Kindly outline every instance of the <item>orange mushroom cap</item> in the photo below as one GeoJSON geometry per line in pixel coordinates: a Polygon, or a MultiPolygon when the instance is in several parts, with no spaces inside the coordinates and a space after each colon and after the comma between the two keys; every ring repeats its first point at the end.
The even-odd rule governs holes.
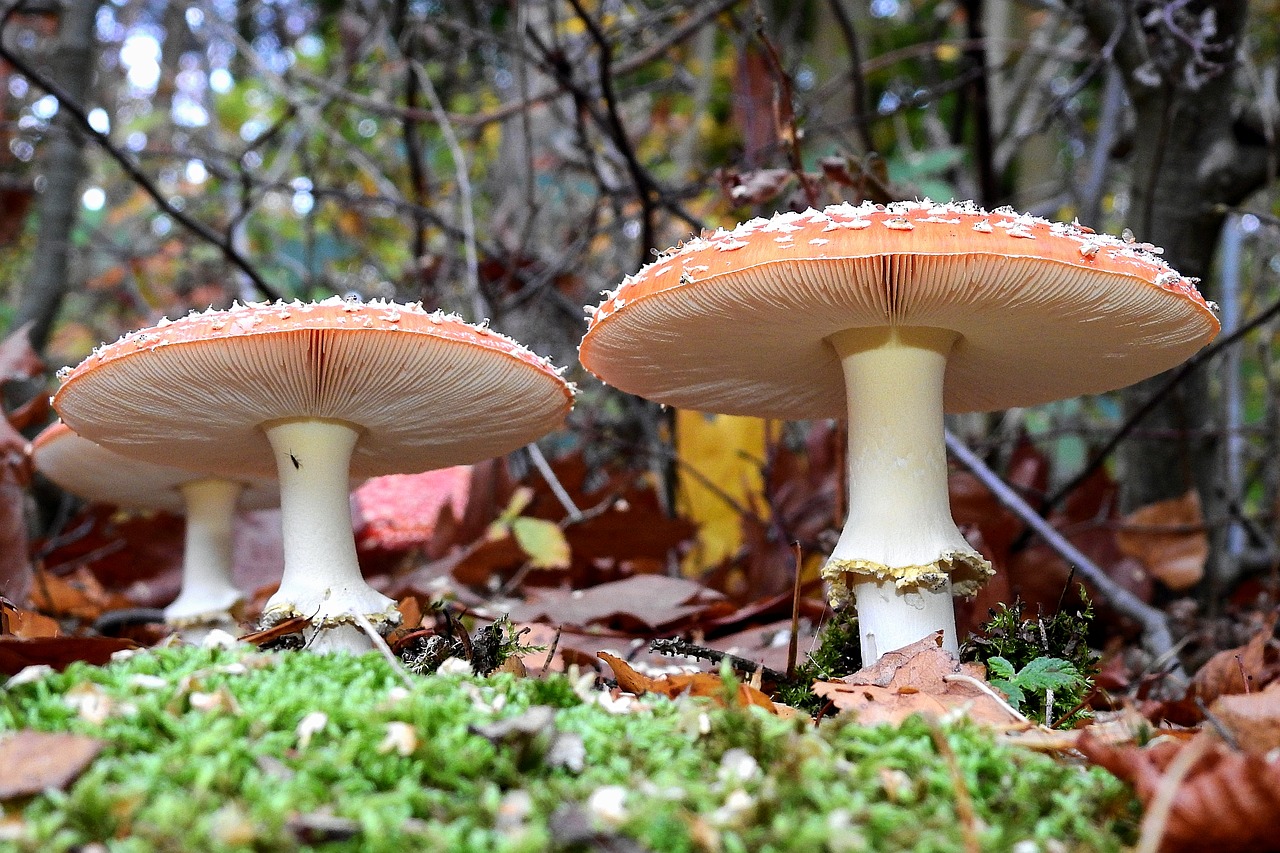
{"type": "Polygon", "coordinates": [[[1192,281],[1174,271],[1153,247],[1003,209],[989,212],[969,203],[936,204],[928,201],[835,206],[755,220],[683,243],[627,278],[593,310],[579,353],[584,367],[622,390],[670,405],[714,412],[797,419],[844,416],[845,390],[839,358],[825,339],[841,330],[887,326],[947,328],[960,334],[948,360],[944,391],[946,411],[979,411],[1034,404],[1122,387],[1179,364],[1215,337],[1220,324],[1192,281]]]}
{"type": "MultiPolygon", "coordinates": [[[[36,469],[65,490],[93,502],[132,509],[160,510],[182,516],[186,510],[186,502],[181,491],[182,485],[211,477],[188,469],[151,463],[123,456],[78,435],[64,423],[56,422],[40,432],[32,441],[32,456],[36,469]]],[[[238,502],[243,509],[261,509],[279,506],[279,488],[275,477],[263,478],[242,478],[243,491],[238,502]]]]}
{"type": "Polygon", "coordinates": [[[275,475],[277,465],[262,432],[264,423],[322,418],[352,425],[361,434],[350,463],[354,478],[428,470],[504,454],[560,426],[571,405],[573,389],[547,361],[504,335],[413,304],[347,302],[335,296],[320,303],[262,303],[194,314],[131,333],[98,349],[74,369],[65,371],[53,404],[66,423],[83,436],[126,455],[221,475],[275,475]]]}

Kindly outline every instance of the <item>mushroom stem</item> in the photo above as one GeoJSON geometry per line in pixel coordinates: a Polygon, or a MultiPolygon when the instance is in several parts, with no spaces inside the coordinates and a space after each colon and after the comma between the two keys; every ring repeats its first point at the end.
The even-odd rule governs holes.
{"type": "Polygon", "coordinates": [[[244,597],[232,582],[233,517],[243,488],[242,483],[214,478],[189,481],[179,487],[184,499],[186,524],[182,573],[182,587],[179,596],[164,610],[167,623],[181,627],[205,626],[220,627],[233,622],[231,610],[244,597]]]}
{"type": "Polygon", "coordinates": [[[285,564],[280,589],[266,602],[264,620],[273,622],[300,615],[310,620],[312,627],[306,633],[310,650],[367,652],[372,646],[352,615],[359,613],[384,630],[399,621],[394,601],[371,588],[363,579],[358,565],[351,523],[349,499],[349,464],[359,432],[344,422],[314,419],[273,422],[263,426],[276,458],[280,486],[284,560],[285,564]]]}
{"type": "Polygon", "coordinates": [[[955,525],[950,512],[943,418],[943,384],[948,356],[958,337],[955,332],[931,327],[848,329],[829,338],[842,360],[848,407],[848,518],[823,575],[832,582],[832,601],[845,603],[851,585],[857,610],[864,666],[873,663],[882,655],[942,629],[945,648],[954,651],[958,648],[951,595],[970,594],[990,571],[990,565],[969,545],[955,525]]]}

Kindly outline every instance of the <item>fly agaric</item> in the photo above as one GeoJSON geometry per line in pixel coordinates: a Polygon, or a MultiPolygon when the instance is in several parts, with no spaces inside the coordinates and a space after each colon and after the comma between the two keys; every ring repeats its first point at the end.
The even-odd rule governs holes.
{"type": "Polygon", "coordinates": [[[316,651],[369,649],[370,643],[360,628],[361,616],[386,631],[399,620],[394,602],[364,582],[356,560],[348,496],[348,479],[412,472],[472,462],[514,450],[559,426],[570,407],[573,389],[548,362],[505,336],[415,304],[347,301],[336,297],[317,303],[262,303],[208,311],[131,333],[97,351],[64,375],[53,405],[74,430],[125,455],[225,476],[279,476],[285,565],[280,589],[267,601],[263,621],[272,624],[297,615],[308,619],[308,645],[316,651]]]}
{"type": "Polygon", "coordinates": [[[232,582],[233,521],[237,506],[254,510],[278,505],[279,491],[275,477],[231,479],[193,472],[187,469],[150,463],[125,457],[82,437],[63,423],[51,424],[31,442],[34,467],[64,490],[94,502],[132,509],[165,511],[186,516],[181,594],[165,608],[165,621],[192,639],[211,628],[235,628],[234,609],[244,597],[232,582]]]}
{"type": "Polygon", "coordinates": [[[851,594],[858,612],[864,664],[942,628],[948,649],[957,645],[951,595],[973,594],[993,569],[963,538],[950,515],[942,413],[1025,406],[1122,387],[1178,364],[1214,338],[1220,324],[1191,281],[1179,275],[1148,246],[1002,209],[989,212],[969,203],[937,204],[927,201],[835,206],[755,220],[678,245],[621,283],[591,314],[579,354],[585,367],[619,389],[669,405],[719,413],[791,419],[848,417],[848,519],[824,572],[835,604],[845,605],[851,594]]]}

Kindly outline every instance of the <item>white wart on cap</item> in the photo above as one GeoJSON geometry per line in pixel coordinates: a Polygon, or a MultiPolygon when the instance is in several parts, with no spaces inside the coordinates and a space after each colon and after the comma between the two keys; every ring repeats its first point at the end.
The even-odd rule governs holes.
{"type": "Polygon", "coordinates": [[[244,597],[232,582],[233,519],[237,507],[254,510],[279,504],[279,490],[275,478],[226,479],[125,457],[80,436],[60,421],[43,430],[31,443],[35,468],[64,490],[93,502],[140,510],[160,510],[186,517],[181,593],[165,610],[166,622],[185,631],[189,637],[208,627],[234,627],[233,610],[244,597]]]}
{"type": "Polygon", "coordinates": [[[824,574],[833,581],[833,596],[841,600],[854,585],[867,663],[940,627],[954,649],[955,635],[949,595],[972,593],[992,569],[964,540],[949,515],[942,413],[1024,406],[1122,387],[1181,363],[1213,338],[1220,325],[1192,282],[1173,271],[1152,247],[1001,209],[989,212],[970,204],[925,203],[841,205],[760,219],[688,241],[628,278],[593,310],[580,352],[583,365],[612,386],[669,405],[714,412],[777,418],[849,418],[849,520],[824,574]]]}
{"type": "Polygon", "coordinates": [[[98,350],[64,376],[53,406],[78,433],[126,455],[226,476],[279,475],[286,565],[280,589],[268,602],[264,618],[275,621],[301,615],[323,630],[311,642],[315,650],[368,647],[352,615],[358,613],[385,628],[399,620],[392,601],[369,587],[358,574],[347,493],[349,478],[413,472],[476,461],[513,450],[559,426],[571,405],[572,389],[549,363],[508,338],[453,316],[389,302],[354,303],[335,298],[319,303],[253,304],[195,314],[130,334],[98,350]]]}

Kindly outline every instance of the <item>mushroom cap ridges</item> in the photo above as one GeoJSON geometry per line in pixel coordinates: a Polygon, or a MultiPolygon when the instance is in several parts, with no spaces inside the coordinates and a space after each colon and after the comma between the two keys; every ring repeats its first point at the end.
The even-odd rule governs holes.
{"type": "Polygon", "coordinates": [[[1154,247],[1003,209],[989,212],[969,203],[937,204],[927,201],[835,206],[755,220],[678,245],[625,280],[593,309],[580,352],[583,365],[611,385],[667,404],[701,410],[785,418],[839,417],[845,408],[839,360],[825,338],[848,327],[917,326],[952,329],[961,335],[949,362],[944,398],[947,411],[990,410],[1115,389],[1176,365],[1207,343],[1218,332],[1218,321],[1191,281],[1170,268],[1154,247]]]}
{"type": "Polygon", "coordinates": [[[322,419],[349,423],[362,432],[351,461],[353,477],[413,472],[471,462],[508,452],[560,426],[571,405],[574,390],[547,361],[507,337],[440,312],[429,313],[416,304],[350,302],[336,297],[317,303],[284,302],[238,305],[223,311],[207,311],[131,333],[97,350],[74,369],[65,372],[53,404],[65,421],[79,433],[128,456],[220,474],[272,475],[277,469],[262,427],[276,421],[322,419]]]}
{"type": "MultiPolygon", "coordinates": [[[[89,501],[132,509],[162,510],[179,515],[185,514],[185,501],[180,487],[191,482],[210,479],[210,475],[170,466],[160,465],[125,457],[78,435],[63,422],[55,422],[32,440],[32,454],[35,468],[62,488],[89,501]]],[[[237,478],[244,487],[237,504],[244,509],[259,509],[279,505],[279,487],[274,477],[262,478],[237,478]]]]}

